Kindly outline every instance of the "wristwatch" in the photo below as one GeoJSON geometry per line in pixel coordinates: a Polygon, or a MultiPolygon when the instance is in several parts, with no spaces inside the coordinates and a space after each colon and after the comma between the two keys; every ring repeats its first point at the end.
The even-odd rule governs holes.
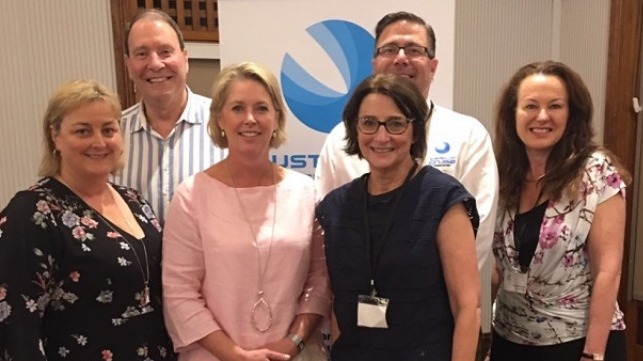
{"type": "Polygon", "coordinates": [[[292,333],[288,333],[287,336],[295,345],[298,351],[301,352],[303,349],[305,345],[304,340],[296,334],[292,333]]]}
{"type": "Polygon", "coordinates": [[[604,361],[604,354],[598,353],[592,353],[582,352],[582,357],[588,359],[596,361],[604,361]]]}

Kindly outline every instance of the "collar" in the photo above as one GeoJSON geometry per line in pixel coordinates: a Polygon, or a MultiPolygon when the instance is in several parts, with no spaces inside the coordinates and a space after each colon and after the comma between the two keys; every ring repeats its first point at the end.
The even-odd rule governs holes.
{"type": "MultiPolygon", "coordinates": [[[[188,86],[186,86],[187,94],[187,103],[182,113],[176,123],[185,122],[194,124],[198,124],[202,123],[201,117],[197,113],[197,108],[194,104],[194,94],[188,86]]],[[[130,132],[133,133],[150,130],[144,110],[145,105],[142,99],[138,104],[138,111],[130,126],[130,132]]]]}

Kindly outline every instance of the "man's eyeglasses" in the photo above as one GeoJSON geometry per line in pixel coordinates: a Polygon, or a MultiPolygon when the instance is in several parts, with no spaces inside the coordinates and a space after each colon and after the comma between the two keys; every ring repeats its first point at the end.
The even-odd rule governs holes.
{"type": "Polygon", "coordinates": [[[414,119],[410,119],[399,117],[391,117],[384,121],[381,121],[374,117],[366,116],[367,117],[358,118],[357,127],[360,132],[364,134],[373,134],[378,131],[380,126],[384,126],[386,130],[389,134],[396,135],[402,134],[406,130],[408,126],[414,119]]]}
{"type": "Polygon", "coordinates": [[[399,53],[400,49],[404,50],[405,55],[409,58],[417,58],[425,56],[431,58],[429,51],[427,47],[413,44],[405,46],[400,46],[393,44],[388,44],[377,48],[377,55],[384,57],[396,57],[399,53]]]}

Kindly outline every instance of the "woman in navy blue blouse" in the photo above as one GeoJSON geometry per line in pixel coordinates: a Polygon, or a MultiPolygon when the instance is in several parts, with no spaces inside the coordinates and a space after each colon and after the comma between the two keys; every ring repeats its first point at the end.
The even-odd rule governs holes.
{"type": "Polygon", "coordinates": [[[370,172],[329,193],[317,207],[317,215],[325,233],[325,247],[331,285],[334,294],[331,357],[332,361],[381,360],[473,360],[475,356],[479,324],[479,284],[475,248],[475,233],[479,220],[474,199],[457,180],[430,166],[419,167],[427,149],[426,134],[431,112],[424,98],[408,78],[390,75],[373,75],[359,85],[346,106],[343,117],[347,132],[346,153],[368,160],[370,172]]]}

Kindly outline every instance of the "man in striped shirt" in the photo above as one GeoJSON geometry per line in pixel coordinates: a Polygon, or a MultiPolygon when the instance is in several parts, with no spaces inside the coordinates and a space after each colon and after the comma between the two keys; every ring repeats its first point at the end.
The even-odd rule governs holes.
{"type": "Polygon", "coordinates": [[[137,189],[150,203],[163,224],[168,205],[176,187],[189,176],[202,170],[225,157],[224,151],[214,146],[208,136],[207,127],[211,99],[193,93],[187,86],[188,58],[182,34],[174,20],[166,14],[158,10],[143,10],[134,16],[126,29],[125,40],[125,62],[129,77],[134,84],[141,101],[124,111],[121,123],[125,143],[128,147],[123,171],[114,176],[113,182],[137,189]]]}

